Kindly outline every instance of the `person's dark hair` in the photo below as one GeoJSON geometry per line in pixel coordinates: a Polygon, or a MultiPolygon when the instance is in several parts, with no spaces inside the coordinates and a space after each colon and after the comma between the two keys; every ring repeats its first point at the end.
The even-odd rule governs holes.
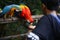
{"type": "Polygon", "coordinates": [[[58,0],[41,0],[42,2],[43,3],[44,3],[49,10],[58,10],[60,1],[58,0]]]}

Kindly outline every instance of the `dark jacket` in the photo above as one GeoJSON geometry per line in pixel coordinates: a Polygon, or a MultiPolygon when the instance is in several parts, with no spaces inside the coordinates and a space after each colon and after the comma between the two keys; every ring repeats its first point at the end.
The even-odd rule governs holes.
{"type": "MultiPolygon", "coordinates": [[[[54,16],[50,15],[46,15],[41,18],[40,19],[37,24],[36,27],[32,32],[37,35],[39,36],[40,40],[60,40],[60,23],[54,16]]],[[[60,16],[58,15],[57,16],[60,20],[60,16]]]]}

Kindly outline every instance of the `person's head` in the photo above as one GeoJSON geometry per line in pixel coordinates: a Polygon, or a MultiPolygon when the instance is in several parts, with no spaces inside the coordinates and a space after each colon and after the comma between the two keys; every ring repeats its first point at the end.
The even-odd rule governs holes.
{"type": "Polygon", "coordinates": [[[60,1],[56,0],[41,0],[42,4],[42,9],[46,14],[48,10],[51,11],[57,11],[59,7],[59,3],[60,1]]]}

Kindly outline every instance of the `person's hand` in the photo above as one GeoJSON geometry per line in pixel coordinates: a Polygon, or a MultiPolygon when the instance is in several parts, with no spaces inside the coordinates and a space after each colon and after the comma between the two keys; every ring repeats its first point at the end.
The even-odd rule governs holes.
{"type": "Polygon", "coordinates": [[[28,26],[30,30],[31,28],[32,30],[36,28],[36,26],[34,26],[31,24],[28,26]]]}
{"type": "Polygon", "coordinates": [[[31,32],[34,28],[35,30],[36,26],[30,25],[29,26],[29,31],[27,32],[31,32]]]}

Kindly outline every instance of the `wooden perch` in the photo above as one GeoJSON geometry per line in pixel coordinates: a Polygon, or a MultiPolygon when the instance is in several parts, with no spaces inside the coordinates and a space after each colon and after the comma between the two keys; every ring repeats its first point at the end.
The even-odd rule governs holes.
{"type": "MultiPolygon", "coordinates": [[[[0,24],[7,23],[15,22],[19,20],[19,18],[13,17],[12,18],[8,18],[6,19],[0,18],[0,24]],[[13,19],[13,20],[12,21],[12,19],[13,19]]],[[[32,18],[35,19],[39,19],[44,15],[33,15],[32,18]]],[[[59,13],[58,15],[60,15],[59,13]]]]}
{"type": "Polygon", "coordinates": [[[12,38],[15,38],[25,36],[28,34],[26,33],[27,34],[22,34],[14,35],[2,37],[0,39],[1,40],[12,38]]]}
{"type": "MultiPolygon", "coordinates": [[[[9,23],[15,22],[19,20],[19,18],[15,17],[11,17],[13,18],[5,18],[7,19],[0,18],[0,24],[9,23]]],[[[40,19],[38,18],[42,17],[42,15],[36,15],[32,16],[32,18],[36,19],[40,19]]]]}
{"type": "Polygon", "coordinates": [[[19,19],[15,17],[11,17],[13,18],[9,18],[3,19],[5,18],[0,18],[0,24],[7,23],[15,22],[19,19]]]}

